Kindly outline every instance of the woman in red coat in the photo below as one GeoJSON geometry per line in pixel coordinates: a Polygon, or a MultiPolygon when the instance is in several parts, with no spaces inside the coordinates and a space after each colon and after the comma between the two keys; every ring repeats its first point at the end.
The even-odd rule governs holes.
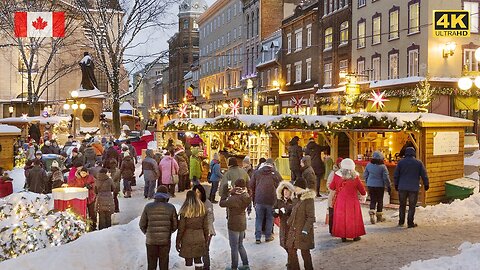
{"type": "Polygon", "coordinates": [[[68,186],[71,187],[88,188],[87,209],[89,218],[92,223],[91,230],[96,230],[96,221],[95,202],[96,196],[94,191],[95,181],[94,177],[90,174],[86,168],[82,168],[75,173],[75,178],[68,180],[68,186]]]}
{"type": "Polygon", "coordinates": [[[334,199],[334,211],[332,235],[336,237],[340,237],[344,243],[347,238],[353,238],[354,241],[359,241],[361,236],[366,234],[362,216],[361,206],[358,197],[358,192],[363,196],[367,195],[365,189],[359,178],[358,174],[355,170],[355,164],[353,160],[347,158],[343,160],[340,165],[341,168],[335,174],[332,182],[329,186],[331,190],[336,190],[336,196],[334,199]]]}

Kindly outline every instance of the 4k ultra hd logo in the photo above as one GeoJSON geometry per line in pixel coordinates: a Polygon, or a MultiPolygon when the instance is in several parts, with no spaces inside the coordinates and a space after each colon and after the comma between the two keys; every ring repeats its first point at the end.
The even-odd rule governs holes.
{"type": "Polygon", "coordinates": [[[434,37],[470,37],[470,16],[469,11],[461,10],[436,10],[433,15],[434,21],[433,25],[434,27],[434,37]]]}

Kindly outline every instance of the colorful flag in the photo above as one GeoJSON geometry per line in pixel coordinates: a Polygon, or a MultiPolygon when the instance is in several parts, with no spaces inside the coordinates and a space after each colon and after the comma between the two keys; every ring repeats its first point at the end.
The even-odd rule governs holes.
{"type": "Polygon", "coordinates": [[[14,31],[16,37],[65,37],[65,16],[64,12],[15,12],[14,21],[15,19],[15,27],[14,31]]]}

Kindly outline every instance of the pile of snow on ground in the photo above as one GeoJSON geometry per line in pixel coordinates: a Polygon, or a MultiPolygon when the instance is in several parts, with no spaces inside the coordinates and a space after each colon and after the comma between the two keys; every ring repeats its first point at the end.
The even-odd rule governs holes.
{"type": "Polygon", "coordinates": [[[480,150],[476,150],[471,156],[465,158],[464,161],[464,165],[475,166],[480,166],[480,150]]]}
{"type": "Polygon", "coordinates": [[[422,221],[434,223],[447,223],[460,221],[465,222],[472,222],[480,220],[480,193],[475,193],[471,196],[463,200],[456,200],[449,204],[440,204],[436,205],[417,208],[416,218],[421,219],[422,221]]]}
{"type": "Polygon", "coordinates": [[[24,192],[20,193],[15,193],[0,200],[0,261],[2,261],[39,250],[51,246],[58,246],[73,241],[86,232],[86,223],[78,216],[70,212],[57,212],[53,211],[53,201],[50,196],[29,192],[24,192]]]}
{"type": "Polygon", "coordinates": [[[435,270],[446,269],[469,270],[477,270],[480,264],[480,243],[474,244],[469,243],[471,242],[465,242],[458,248],[461,253],[457,255],[450,257],[441,257],[437,259],[415,261],[404,267],[400,270],[421,270],[428,269],[435,270]]]}

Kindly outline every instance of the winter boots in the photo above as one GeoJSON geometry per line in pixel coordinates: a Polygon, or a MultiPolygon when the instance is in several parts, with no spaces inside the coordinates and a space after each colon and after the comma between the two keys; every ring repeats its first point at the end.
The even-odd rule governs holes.
{"type": "MultiPolygon", "coordinates": [[[[369,210],[369,212],[370,220],[371,224],[375,224],[376,222],[375,217],[376,213],[375,210],[369,210]]],[[[378,213],[377,216],[378,218],[378,213]]]]}
{"type": "Polygon", "coordinates": [[[376,214],[377,222],[384,222],[387,220],[383,217],[383,213],[381,212],[377,212],[376,214]]]}

